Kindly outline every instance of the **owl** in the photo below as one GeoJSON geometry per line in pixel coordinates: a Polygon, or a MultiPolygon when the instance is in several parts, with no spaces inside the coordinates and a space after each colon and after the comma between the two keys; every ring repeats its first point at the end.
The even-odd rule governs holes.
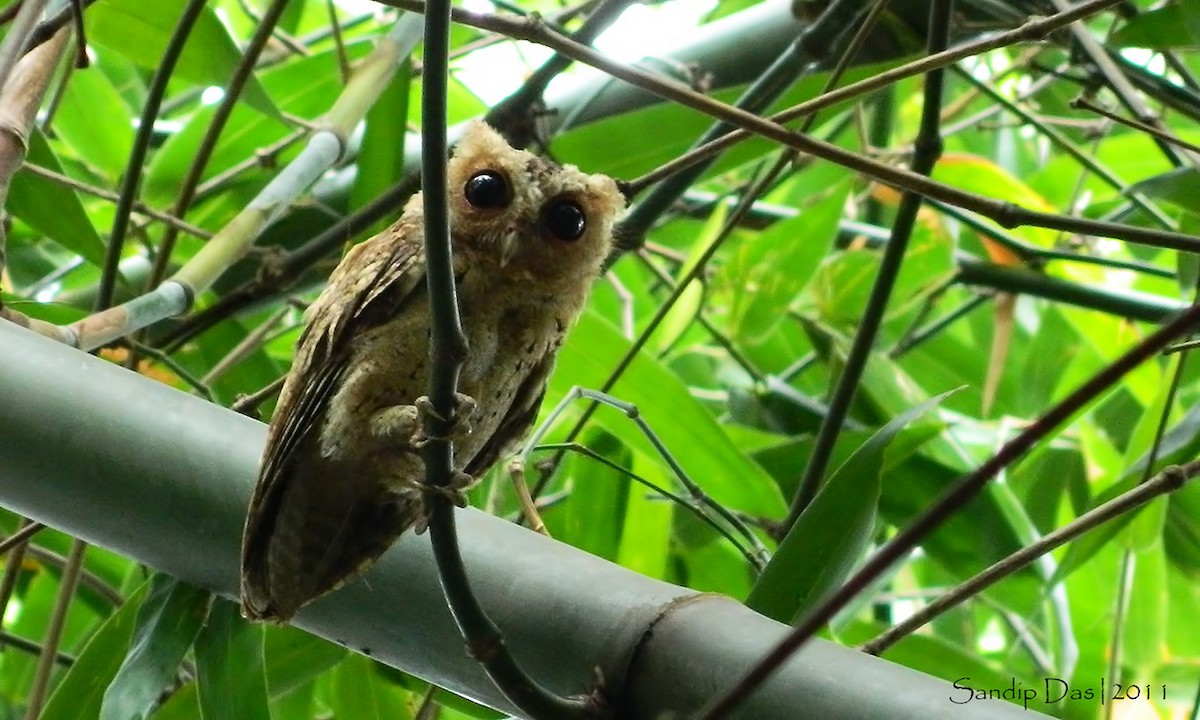
{"type": "MultiPolygon", "coordinates": [[[[420,431],[428,379],[430,319],[425,278],[422,203],[419,194],[408,202],[400,219],[388,229],[351,249],[333,272],[326,288],[306,312],[306,323],[272,421],[244,531],[241,562],[242,614],[251,619],[285,621],[305,604],[363,572],[405,529],[423,530],[427,513],[420,431]]],[[[473,400],[461,402],[455,442],[455,470],[476,479],[499,458],[513,451],[535,418],[563,335],[581,310],[610,248],[613,223],[625,203],[613,179],[557,165],[509,146],[491,127],[476,121],[459,141],[447,169],[454,270],[461,320],[469,348],[460,376],[459,391],[473,400]]]]}

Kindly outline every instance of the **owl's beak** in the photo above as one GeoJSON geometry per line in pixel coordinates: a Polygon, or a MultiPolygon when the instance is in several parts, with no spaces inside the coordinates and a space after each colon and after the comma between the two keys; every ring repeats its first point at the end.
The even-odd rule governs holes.
{"type": "Polygon", "coordinates": [[[516,229],[509,229],[501,236],[499,244],[500,248],[500,266],[504,268],[517,252],[520,243],[519,234],[516,229]]]}

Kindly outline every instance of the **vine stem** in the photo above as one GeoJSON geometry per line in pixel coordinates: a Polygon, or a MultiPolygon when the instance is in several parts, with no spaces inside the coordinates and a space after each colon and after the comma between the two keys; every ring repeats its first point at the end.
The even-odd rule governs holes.
{"type": "MultiPolygon", "coordinates": [[[[434,410],[424,421],[429,440],[424,453],[426,483],[433,488],[446,488],[454,474],[453,449],[449,436],[455,422],[456,392],[460,370],[469,349],[461,325],[454,281],[448,209],[446,159],[448,154],[446,132],[450,13],[449,0],[436,0],[426,4],[421,113],[423,204],[431,332],[429,397],[434,410]]],[[[598,717],[600,705],[590,697],[561,698],[526,675],[508,650],[500,630],[488,616],[471,589],[459,547],[453,505],[447,494],[434,491],[427,493],[431,542],[444,594],[471,656],[477,660],[504,696],[532,718],[579,719],[598,717]]]]}

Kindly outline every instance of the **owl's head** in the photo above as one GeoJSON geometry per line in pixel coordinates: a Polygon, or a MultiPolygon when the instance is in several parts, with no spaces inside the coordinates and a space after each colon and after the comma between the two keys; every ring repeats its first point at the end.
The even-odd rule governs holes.
{"type": "Polygon", "coordinates": [[[586,175],[571,165],[561,167],[524,151],[511,148],[498,133],[481,121],[472,122],[455,149],[448,171],[451,228],[456,246],[495,260],[504,270],[549,282],[577,280],[582,275],[594,277],[611,248],[612,225],[624,206],[624,199],[613,180],[603,175],[586,175]]]}

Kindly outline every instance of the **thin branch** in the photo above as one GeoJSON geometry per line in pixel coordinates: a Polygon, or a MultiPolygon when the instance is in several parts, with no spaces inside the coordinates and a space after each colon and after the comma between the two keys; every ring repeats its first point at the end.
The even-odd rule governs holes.
{"type": "MultiPolygon", "coordinates": [[[[1158,115],[1150,109],[1138,93],[1129,79],[1084,23],[1076,21],[1070,24],[1069,29],[1082,53],[1089,59],[1112,92],[1139,119],[1149,124],[1161,126],[1158,115]]],[[[1169,162],[1176,167],[1186,164],[1170,144],[1156,138],[1156,143],[1169,162]]],[[[1061,13],[1070,6],[1067,0],[1050,0],[1051,4],[1061,13]]]]}
{"type": "MultiPolygon", "coordinates": [[[[0,647],[9,646],[31,654],[40,656],[44,651],[44,646],[32,640],[12,634],[6,631],[0,630],[0,647]]],[[[72,665],[76,660],[75,656],[59,651],[55,655],[55,660],[59,665],[68,666],[72,665]]]]}
{"type": "MultiPolygon", "coordinates": [[[[1106,668],[1106,677],[1115,683],[1122,679],[1126,626],[1129,608],[1131,602],[1137,557],[1131,548],[1125,548],[1122,553],[1118,573],[1112,620],[1111,640],[1107,648],[1106,668]]],[[[1107,703],[1104,713],[1105,720],[1112,720],[1112,703],[1107,703]]]]}
{"type": "Polygon", "coordinates": [[[1161,140],[1193,153],[1200,155],[1200,146],[1186,141],[1176,135],[1157,126],[1122,116],[1116,113],[1101,107],[1081,95],[1073,99],[1070,104],[1071,108],[1087,110],[1126,127],[1151,135],[1161,140]]]}
{"type": "MultiPolygon", "coordinates": [[[[287,5],[287,0],[272,0],[244,51],[243,56],[226,85],[225,92],[221,102],[214,111],[209,125],[196,151],[187,173],[177,189],[177,199],[170,213],[181,218],[185,217],[194,197],[197,188],[217,143],[255,68],[258,59],[287,5]]],[[[160,244],[147,287],[151,291],[165,279],[178,233],[169,226],[160,244]]]]}
{"type": "MultiPolygon", "coordinates": [[[[1120,0],[1090,0],[1076,6],[1069,12],[1041,18],[1031,18],[1019,27],[946,50],[877,74],[863,80],[831,91],[770,116],[769,120],[781,124],[837,104],[887,87],[901,80],[921,75],[934,69],[947,67],[960,60],[1021,42],[1037,40],[1077,19],[1088,17],[1120,2],[1120,0]]],[[[682,156],[631,182],[636,187],[657,181],[697,162],[698,158],[682,156]]],[[[753,133],[749,128],[737,131],[695,150],[693,154],[704,157],[720,152],[751,137],[753,133]]]]}
{"type": "Polygon", "coordinates": [[[198,201],[218,192],[229,183],[244,173],[257,168],[269,168],[274,166],[280,153],[306,137],[310,132],[307,125],[290,132],[279,140],[255,151],[254,155],[232,165],[199,184],[194,197],[198,201]]]}
{"type": "MultiPolygon", "coordinates": [[[[632,421],[671,470],[680,485],[688,492],[693,502],[706,508],[739,533],[753,550],[752,564],[757,571],[761,571],[768,557],[768,552],[756,535],[751,531],[741,519],[708,496],[698,484],[689,476],[666,446],[641,415],[637,406],[618,399],[606,393],[574,386],[564,396],[557,406],[549,413],[546,421],[528,439],[517,461],[524,465],[531,451],[548,431],[554,419],[561,415],[567,406],[579,399],[590,399],[589,409],[602,404],[622,412],[632,421]]],[[[573,440],[569,440],[563,445],[570,445],[573,440]]]]}
{"type": "MultiPolygon", "coordinates": [[[[285,49],[270,55],[286,57],[289,53],[308,58],[312,53],[301,41],[277,26],[273,31],[273,36],[285,49]]],[[[262,15],[254,10],[246,0],[238,0],[239,7],[254,24],[262,23],[262,15]]],[[[263,61],[264,66],[277,58],[264,56],[263,61]]]]}
{"type": "Polygon", "coordinates": [[[703,720],[714,720],[752,692],[842,608],[913,549],[926,537],[979,493],[996,474],[1013,463],[1062,424],[1110,388],[1128,372],[1157,354],[1165,347],[1200,323],[1200,303],[1190,307],[1084,383],[1031,424],[975,470],[948,488],[930,508],[889,541],[820,606],[807,616],[769,653],[736,686],[703,720]]]}
{"type": "Polygon", "coordinates": [[[42,523],[30,522],[22,527],[11,535],[0,542],[0,555],[3,555],[17,546],[26,542],[45,527],[42,523]]]}
{"type": "MultiPolygon", "coordinates": [[[[829,409],[822,420],[812,451],[781,529],[784,534],[791,529],[820,489],[836,443],[870,357],[900,270],[923,198],[917,194],[906,191],[901,199],[890,237],[885,247],[868,300],[834,391],[829,400],[829,409]]],[[[944,86],[944,71],[940,69],[931,72],[925,80],[922,113],[912,163],[912,171],[926,176],[930,175],[943,150],[940,132],[940,117],[944,86]]],[[[949,41],[949,27],[953,0],[936,0],[931,4],[927,51],[931,56],[944,51],[949,41]]]]}
{"type": "MultiPolygon", "coordinates": [[[[80,572],[79,585],[95,592],[97,596],[114,608],[121,606],[126,598],[115,588],[98,575],[84,568],[80,572]]],[[[43,564],[65,570],[68,562],[68,558],[60,554],[35,544],[28,543],[26,552],[32,558],[43,564]]]]}
{"type": "Polygon", "coordinates": [[[929,339],[938,335],[976,309],[989,302],[992,298],[992,294],[979,293],[973,295],[957,308],[938,319],[923,327],[914,326],[913,330],[900,339],[888,352],[888,356],[894,359],[900,357],[929,339]]]}
{"type": "Polygon", "coordinates": [[[1140,193],[1131,191],[1130,186],[1093,156],[1086,153],[1069,140],[1063,133],[1041,121],[1031,112],[1025,109],[1020,103],[1010,100],[989,84],[980,80],[970,73],[960,68],[956,68],[956,74],[986,95],[994,106],[1003,108],[1020,119],[1024,123],[1036,128],[1038,133],[1063,152],[1071,157],[1088,171],[1139,207],[1163,227],[1173,230],[1178,229],[1175,221],[1140,193]]]}
{"type": "MultiPolygon", "coordinates": [[[[543,95],[550,82],[568,68],[572,61],[569,56],[560,53],[554,55],[533,72],[518,90],[491,108],[485,117],[485,122],[494,127],[503,129],[505,136],[514,147],[525,147],[533,138],[533,124],[528,121],[528,115],[543,95]]],[[[614,22],[635,0],[603,0],[572,36],[573,41],[589,46],[600,33],[614,22]]]]}
{"type": "MultiPolygon", "coordinates": [[[[572,57],[624,81],[743,129],[705,145],[706,150],[723,149],[754,134],[865,174],[899,189],[974,210],[1008,228],[1032,226],[1111,238],[1162,248],[1200,252],[1200,240],[1193,235],[1037,211],[931,180],[921,174],[879,162],[833,144],[796,133],[778,123],[815,110],[817,103],[805,103],[804,111],[763,118],[701,94],[677,81],[616,61],[553,32],[536,18],[518,19],[461,10],[454,14],[455,19],[469,25],[506,33],[512,37],[540,44],[572,57]]],[[[1035,39],[1076,20],[1095,14],[1121,0],[1089,0],[1065,12],[1028,22],[1011,35],[1004,34],[1008,43],[1024,39],[1035,39]]],[[[912,65],[925,70],[943,67],[960,58],[950,50],[931,62],[912,65]]],[[[697,152],[671,164],[670,172],[661,172],[660,177],[679,171],[708,156],[697,152]]],[[[423,11],[425,4],[409,0],[378,0],[384,4],[423,11]]],[[[994,37],[985,42],[973,44],[964,57],[993,47],[994,37]]],[[[628,193],[647,179],[625,184],[628,193]]]]}
{"type": "Polygon", "coordinates": [[[49,0],[24,0],[11,24],[6,30],[3,40],[0,44],[0,90],[5,87],[17,63],[28,50],[34,47],[32,34],[49,0]]]}
{"type": "MultiPolygon", "coordinates": [[[[83,182],[77,179],[33,163],[27,160],[22,164],[21,169],[65,186],[82,193],[113,202],[119,201],[121,196],[115,192],[83,182]]],[[[207,239],[212,237],[213,233],[198,226],[186,222],[176,217],[148,206],[140,201],[134,201],[132,208],[133,212],[142,214],[176,228],[181,231],[198,238],[207,239]]]]}
{"type": "MultiPolygon", "coordinates": [[[[733,107],[751,113],[760,113],[814,66],[813,61],[824,57],[856,15],[857,1],[838,0],[827,7],[815,22],[807,26],[737,99],[733,107]]],[[[620,223],[614,232],[618,243],[613,253],[638,249],[643,245],[645,234],[717,158],[714,154],[667,177],[649,192],[620,223]]],[[[712,125],[692,143],[692,152],[730,134],[736,127],[729,122],[719,122],[712,125]]],[[[870,19],[861,25],[859,37],[863,37],[871,23],[870,19]]],[[[636,181],[630,185],[630,193],[635,195],[642,186],[636,181]]],[[[835,83],[839,72],[830,74],[826,89],[835,83]]],[[[882,3],[876,3],[874,9],[878,9],[882,3]]]]}
{"type": "MultiPolygon", "coordinates": [[[[724,538],[729,541],[756,571],[761,571],[763,561],[756,550],[745,546],[728,528],[715,520],[704,509],[705,504],[716,504],[713,500],[701,492],[703,501],[694,496],[690,498],[679,495],[639,475],[577,442],[568,443],[546,443],[530,448],[530,452],[554,450],[563,450],[579,454],[607,467],[686,509],[724,538]]],[[[510,472],[524,472],[525,461],[523,457],[519,457],[510,464],[510,472]]],[[[737,521],[744,525],[746,521],[738,516],[737,521]]]]}
{"type": "MultiPolygon", "coordinates": [[[[154,133],[155,122],[173,72],[191,32],[207,4],[206,0],[189,0],[174,29],[148,88],[129,160],[122,178],[122,183],[102,269],[94,310],[103,311],[112,305],[118,269],[132,210],[135,204],[145,161],[154,133]]],[[[156,262],[151,278],[158,272],[162,262],[156,262]]],[[[170,214],[182,219],[182,213],[175,212],[170,214]]],[[[174,232],[174,225],[168,225],[170,232],[174,232]]]]}
{"type": "Polygon", "coordinates": [[[170,370],[202,397],[213,402],[215,398],[213,391],[205,380],[198,378],[173,357],[160,349],[137,341],[131,338],[125,338],[120,341],[128,347],[131,357],[144,355],[158,362],[170,370]]]}
{"type": "Polygon", "coordinates": [[[61,577],[57,596],[43,644],[31,690],[26,713],[26,720],[37,720],[41,712],[48,692],[50,680],[58,657],[58,649],[66,623],[67,613],[74,597],[87,545],[84,540],[74,539],[61,577]]]}
{"type": "Polygon", "coordinates": [[[82,0],[69,0],[73,11],[72,23],[76,37],[76,56],[74,68],[79,69],[85,69],[89,67],[90,63],[87,52],[87,39],[84,18],[84,8],[82,0]]]}
{"type": "Polygon", "coordinates": [[[1046,535],[1035,542],[999,561],[939,597],[898,624],[861,646],[862,651],[878,656],[899,640],[909,635],[946,611],[977,595],[998,581],[1022,569],[1038,558],[1110,520],[1130,512],[1156,498],[1179,489],[1200,474],[1200,459],[1180,466],[1167,467],[1148,481],[1125,493],[1083,514],[1070,523],[1046,535]]]}
{"type": "Polygon", "coordinates": [[[283,375],[252,394],[239,396],[237,400],[230,406],[233,411],[249,416],[256,417],[257,407],[280,391],[287,377],[283,375]]]}
{"type": "Polygon", "coordinates": [[[220,377],[232,367],[262,347],[268,336],[281,321],[291,312],[291,308],[284,304],[240,341],[223,357],[210,368],[200,380],[203,384],[210,384],[220,377]]]}
{"type": "MultiPolygon", "coordinates": [[[[23,566],[24,555],[29,545],[29,537],[20,542],[10,544],[7,539],[4,543],[9,554],[4,566],[3,574],[0,578],[0,618],[4,618],[7,613],[7,609],[23,566]]],[[[26,527],[40,526],[39,531],[43,526],[26,518],[21,518],[19,530],[14,535],[22,533],[26,527]]],[[[31,531],[31,535],[37,531],[31,531]]]]}

